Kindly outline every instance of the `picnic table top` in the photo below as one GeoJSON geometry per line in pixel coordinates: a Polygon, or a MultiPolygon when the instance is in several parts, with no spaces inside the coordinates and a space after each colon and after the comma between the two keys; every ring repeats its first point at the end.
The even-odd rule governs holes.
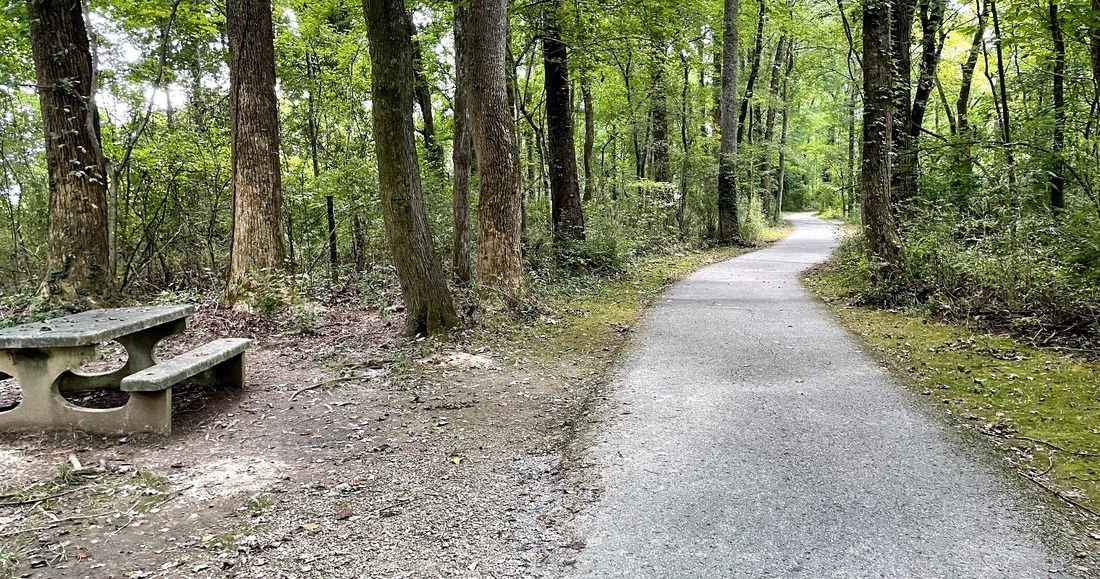
{"type": "Polygon", "coordinates": [[[187,317],[195,311],[195,305],[171,305],[167,306],[149,306],[91,310],[45,321],[25,324],[0,330],[0,349],[75,347],[92,345],[187,317]]]}

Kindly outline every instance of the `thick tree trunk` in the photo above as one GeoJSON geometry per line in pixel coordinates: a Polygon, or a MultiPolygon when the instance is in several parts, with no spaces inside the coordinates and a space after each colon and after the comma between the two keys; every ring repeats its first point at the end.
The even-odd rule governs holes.
{"type": "Polygon", "coordinates": [[[909,148],[908,157],[905,161],[909,163],[909,170],[900,176],[903,190],[912,198],[918,194],[919,158],[918,147],[919,139],[932,90],[937,67],[942,49],[939,39],[947,0],[920,0],[920,18],[922,34],[921,45],[921,57],[917,84],[908,121],[907,133],[909,148]]]}
{"type": "MultiPolygon", "coordinates": [[[[774,198],[771,192],[773,179],[772,172],[772,159],[774,143],[774,125],[778,110],[782,103],[778,98],[779,94],[780,78],[787,55],[789,37],[783,33],[778,42],[773,60],[769,83],[767,108],[764,121],[760,170],[760,193],[762,197],[762,205],[765,217],[772,216],[773,212],[770,206],[774,198]]],[[[774,210],[774,215],[778,216],[778,210],[774,210]]]]}
{"type": "Polygon", "coordinates": [[[234,197],[234,220],[229,275],[229,302],[239,302],[249,291],[250,278],[278,273],[284,268],[285,250],[282,228],[282,201],[277,102],[275,92],[274,43],[271,0],[227,0],[227,29],[230,57],[230,108],[232,127],[232,174],[234,197]]]}
{"type": "Polygon", "coordinates": [[[904,269],[904,255],[894,220],[891,198],[891,160],[892,100],[894,95],[891,79],[892,73],[890,39],[890,0],[864,0],[863,5],[863,93],[864,97],[861,187],[863,225],[873,276],[877,282],[887,282],[898,279],[904,269]]]}
{"type": "Polygon", "coordinates": [[[915,0],[892,0],[891,13],[891,33],[893,104],[892,144],[894,148],[896,163],[891,173],[892,183],[892,197],[896,206],[902,206],[908,203],[916,193],[915,187],[916,181],[916,151],[909,134],[912,90],[911,71],[912,66],[910,53],[915,5],[915,0]]]}
{"type": "Polygon", "coordinates": [[[477,157],[479,180],[477,271],[479,282],[483,287],[500,295],[514,307],[526,290],[521,254],[521,223],[522,199],[519,187],[518,163],[513,119],[509,107],[506,72],[507,0],[472,0],[470,4],[467,53],[469,66],[468,77],[468,101],[471,133],[477,157]]]}
{"type": "Polygon", "coordinates": [[[544,86],[546,98],[546,111],[549,146],[549,167],[551,198],[552,231],[555,244],[565,244],[584,239],[585,233],[581,197],[578,180],[574,134],[574,117],[571,99],[567,48],[561,37],[561,31],[558,23],[560,3],[556,1],[548,5],[544,14],[545,26],[543,38],[544,72],[544,86]]]}
{"type": "Polygon", "coordinates": [[[593,165],[593,153],[595,137],[595,117],[594,104],[591,91],[590,81],[587,77],[582,80],[581,85],[585,127],[583,150],[584,189],[583,198],[585,202],[595,198],[596,186],[596,178],[593,165]]]}
{"type": "MultiPolygon", "coordinates": [[[[744,139],[744,133],[747,125],[746,120],[748,113],[750,101],[753,95],[754,86],[758,75],[763,46],[766,11],[765,3],[761,0],[759,4],[759,15],[757,23],[754,46],[751,57],[749,75],[746,82],[745,92],[740,103],[737,127],[738,127],[737,142],[741,143],[744,139]]],[[[723,61],[723,67],[727,64],[723,61]]]]}
{"type": "Polygon", "coordinates": [[[1065,183],[1065,174],[1064,147],[1066,120],[1064,85],[1066,58],[1065,44],[1059,20],[1059,8],[1056,0],[1049,0],[1049,23],[1054,53],[1053,82],[1053,101],[1054,125],[1051,150],[1053,157],[1053,163],[1049,175],[1050,206],[1057,211],[1065,207],[1064,187],[1065,183]]]}
{"type": "Polygon", "coordinates": [[[83,297],[97,302],[111,292],[107,214],[107,168],[101,147],[99,119],[94,97],[96,82],[89,41],[81,3],[73,0],[27,0],[30,25],[30,37],[43,123],[49,185],[47,260],[43,291],[52,301],[71,302],[83,297]]]}
{"type": "Polygon", "coordinates": [[[738,92],[738,64],[739,50],[738,27],[740,0],[724,0],[724,9],[722,63],[720,114],[720,142],[717,199],[718,209],[718,239],[723,242],[734,242],[741,241],[740,236],[737,191],[737,154],[739,120],[737,109],[739,103],[738,92]]]}
{"type": "Polygon", "coordinates": [[[409,335],[441,332],[457,324],[457,318],[439,259],[435,253],[425,211],[414,135],[413,110],[414,61],[412,41],[406,19],[403,0],[364,0],[371,68],[372,113],[383,215],[387,241],[395,263],[405,303],[407,317],[403,333],[409,335]]]}
{"type": "Polygon", "coordinates": [[[454,130],[452,150],[452,162],[454,171],[452,204],[453,214],[452,272],[455,282],[461,285],[467,285],[472,281],[473,273],[470,231],[470,153],[471,143],[468,125],[467,84],[468,65],[466,51],[467,42],[468,10],[466,0],[454,0],[454,31],[456,78],[454,105],[454,130]]]}

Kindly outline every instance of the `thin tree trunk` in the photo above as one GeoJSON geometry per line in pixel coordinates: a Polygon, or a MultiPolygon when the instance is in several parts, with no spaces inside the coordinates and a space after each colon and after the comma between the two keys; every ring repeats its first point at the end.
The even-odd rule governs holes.
{"type": "Polygon", "coordinates": [[[855,135],[857,98],[857,91],[854,81],[849,88],[848,111],[848,134],[847,167],[846,199],[844,203],[843,212],[845,216],[850,218],[853,213],[855,198],[857,194],[858,180],[856,172],[856,139],[855,135]]]}
{"type": "Polygon", "coordinates": [[[862,5],[863,17],[862,30],[863,50],[863,145],[861,179],[862,217],[870,263],[875,281],[884,283],[898,279],[904,268],[904,255],[895,224],[892,207],[890,173],[893,87],[891,85],[890,0],[865,0],[862,5]]]}
{"type": "Polygon", "coordinates": [[[583,148],[583,164],[585,184],[583,201],[590,201],[595,197],[596,189],[596,178],[593,166],[593,153],[595,137],[595,118],[594,103],[591,91],[590,80],[586,74],[581,83],[582,100],[584,109],[584,116],[585,128],[583,148]]]}
{"type": "MultiPolygon", "coordinates": [[[[764,123],[762,145],[762,154],[760,168],[760,193],[762,197],[762,206],[765,217],[772,216],[771,203],[775,197],[771,194],[772,180],[772,160],[774,141],[774,126],[779,107],[783,105],[777,97],[779,93],[780,78],[787,56],[789,37],[784,33],[778,41],[773,61],[768,90],[768,100],[764,123]]],[[[778,209],[773,214],[778,216],[778,209]]]]}
{"type": "Polygon", "coordinates": [[[738,62],[739,50],[738,27],[740,0],[724,0],[723,44],[722,55],[722,85],[719,162],[717,196],[718,212],[718,239],[723,242],[740,241],[739,216],[737,194],[737,158],[739,118],[737,112],[738,100],[738,62]]]}
{"type": "Polygon", "coordinates": [[[691,140],[689,138],[689,119],[691,115],[689,93],[690,64],[686,54],[681,52],[682,73],[683,71],[680,99],[680,127],[681,149],[683,154],[680,175],[679,197],[676,212],[676,218],[679,232],[681,239],[686,238],[687,231],[686,224],[686,207],[689,189],[688,182],[689,176],[691,140]]]}
{"type": "MultiPolygon", "coordinates": [[[[321,174],[318,148],[319,134],[315,93],[319,92],[316,82],[316,71],[312,48],[306,53],[306,66],[309,89],[307,100],[307,126],[312,166],[312,172],[314,180],[318,180],[321,174]]],[[[337,236],[334,202],[334,196],[330,193],[326,193],[325,197],[328,253],[329,253],[330,276],[332,280],[336,280],[339,263],[338,259],[337,236]]]]}
{"type": "Polygon", "coordinates": [[[409,34],[412,39],[413,45],[414,92],[417,105],[421,112],[423,124],[422,134],[427,161],[432,171],[440,174],[444,169],[442,146],[438,143],[435,126],[431,95],[431,87],[424,72],[423,53],[417,37],[418,32],[412,18],[412,13],[407,13],[407,22],[409,29],[409,34]]]}
{"type": "Polygon", "coordinates": [[[907,161],[912,169],[902,176],[904,180],[903,187],[913,199],[918,193],[919,160],[918,153],[918,143],[932,90],[935,76],[943,45],[939,41],[946,4],[946,0],[920,0],[920,18],[922,35],[920,68],[907,128],[910,150],[907,161]]]}
{"type": "Polygon", "coordinates": [[[96,83],[92,53],[81,3],[70,0],[27,0],[31,44],[42,116],[49,185],[49,205],[46,273],[42,292],[54,301],[71,302],[83,297],[98,301],[110,294],[112,282],[109,270],[107,167],[102,153],[99,118],[94,96],[96,83]]]}
{"type": "Polygon", "coordinates": [[[1053,164],[1049,174],[1049,184],[1050,204],[1056,211],[1065,208],[1064,186],[1065,180],[1064,144],[1066,121],[1064,88],[1065,66],[1066,62],[1065,45],[1059,19],[1059,8],[1056,0],[1049,0],[1049,24],[1054,52],[1053,85],[1053,98],[1054,126],[1051,151],[1053,156],[1053,164]]]}
{"type": "Polygon", "coordinates": [[[573,109],[570,97],[570,86],[567,48],[561,37],[561,31],[558,23],[560,2],[554,1],[547,6],[543,15],[545,22],[543,38],[544,68],[544,85],[545,89],[551,199],[552,232],[555,244],[567,244],[584,239],[584,220],[577,171],[574,131],[573,109]]]}
{"type": "Polygon", "coordinates": [[[968,204],[974,189],[973,160],[970,143],[974,140],[969,123],[969,102],[973,76],[984,37],[987,4],[983,5],[977,0],[978,4],[977,13],[978,24],[973,37],[967,58],[961,66],[960,90],[956,103],[955,124],[957,131],[958,144],[954,149],[957,164],[956,175],[957,179],[952,188],[956,205],[962,208],[968,204]]]}
{"type": "Polygon", "coordinates": [[[1007,95],[1007,78],[1005,72],[1000,22],[995,0],[989,0],[989,7],[993,21],[994,39],[997,61],[998,84],[1001,106],[1001,133],[1006,163],[1008,167],[1008,180],[1010,188],[1015,189],[1016,183],[1014,155],[1011,146],[1011,116],[1009,110],[1009,101],[1007,95]]]}
{"type": "Polygon", "coordinates": [[[507,30],[507,0],[472,0],[470,4],[467,54],[469,64],[468,81],[468,98],[471,133],[476,151],[480,184],[478,216],[477,273],[480,285],[498,294],[515,307],[526,290],[521,253],[521,228],[522,198],[519,188],[518,163],[513,121],[509,106],[505,66],[507,30]]]}
{"type": "Polygon", "coordinates": [[[671,181],[671,175],[669,135],[669,126],[667,104],[667,88],[665,78],[665,57],[664,48],[662,44],[656,52],[650,98],[650,120],[652,127],[652,163],[651,168],[653,181],[666,183],[671,181]]]}
{"type": "MultiPolygon", "coordinates": [[[[777,224],[781,215],[785,189],[786,149],[790,111],[789,81],[793,72],[794,62],[794,45],[793,40],[787,50],[786,68],[783,78],[780,98],[782,102],[782,117],[778,164],[776,201],[774,214],[772,218],[777,224]]],[[[852,139],[850,135],[849,146],[850,148],[852,139]]]]}
{"type": "Polygon", "coordinates": [[[230,52],[230,106],[232,125],[232,173],[234,197],[234,215],[229,277],[229,303],[238,303],[248,296],[253,278],[277,274],[283,270],[286,255],[282,228],[282,202],[277,103],[275,92],[274,40],[270,0],[227,0],[227,28],[230,52]]]}
{"type": "MultiPolygon", "coordinates": [[[[756,30],[754,47],[751,57],[749,74],[746,84],[745,92],[740,103],[740,109],[738,117],[738,124],[737,143],[743,143],[749,104],[753,94],[754,85],[758,75],[763,46],[764,30],[766,15],[765,1],[759,0],[759,15],[756,30]]],[[[722,62],[725,68],[726,62],[722,62]]]]}
{"type": "Polygon", "coordinates": [[[912,93],[911,72],[911,57],[910,53],[915,4],[914,0],[892,0],[891,13],[891,50],[893,97],[892,143],[896,157],[896,166],[891,170],[892,188],[892,198],[897,207],[907,204],[916,193],[915,187],[916,181],[916,151],[909,135],[909,127],[911,110],[910,105],[912,93]]]}
{"type": "Polygon", "coordinates": [[[364,0],[371,68],[372,111],[383,215],[387,240],[397,271],[406,308],[405,335],[434,334],[455,326],[458,322],[439,259],[435,253],[424,206],[414,134],[413,111],[414,60],[412,43],[403,0],[364,0]]]}
{"type": "Polygon", "coordinates": [[[470,231],[470,151],[471,145],[468,124],[467,85],[468,67],[466,49],[467,42],[466,31],[468,24],[468,10],[466,0],[454,0],[454,33],[456,80],[454,106],[454,131],[452,151],[452,162],[454,172],[452,205],[453,215],[452,275],[456,283],[467,286],[472,280],[473,273],[470,231]]]}

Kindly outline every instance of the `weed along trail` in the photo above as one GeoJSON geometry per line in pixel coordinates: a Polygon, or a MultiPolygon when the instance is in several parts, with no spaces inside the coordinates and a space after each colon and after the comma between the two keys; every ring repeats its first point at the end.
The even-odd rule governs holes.
{"type": "Polygon", "coordinates": [[[639,329],[633,348],[612,384],[603,423],[595,427],[591,456],[602,475],[603,498],[578,520],[578,541],[584,545],[572,567],[575,577],[1068,577],[1072,555],[1059,537],[1069,535],[1069,524],[1049,497],[997,465],[982,448],[936,418],[912,394],[886,374],[800,285],[798,273],[826,258],[839,241],[835,227],[809,214],[796,214],[794,234],[771,247],[703,269],[669,289],[639,329]]]}

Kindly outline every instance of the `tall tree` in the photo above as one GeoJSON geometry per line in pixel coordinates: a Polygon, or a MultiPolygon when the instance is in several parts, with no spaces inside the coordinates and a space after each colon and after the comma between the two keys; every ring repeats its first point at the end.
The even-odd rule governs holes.
{"type": "Polygon", "coordinates": [[[466,54],[468,17],[467,0],[454,0],[455,85],[453,144],[452,148],[453,182],[452,210],[453,216],[452,271],[455,282],[464,285],[469,284],[473,278],[470,233],[470,154],[471,142],[468,123],[467,84],[468,67],[466,54]]]}
{"type": "Polygon", "coordinates": [[[720,142],[717,195],[718,213],[718,239],[724,242],[740,241],[740,235],[737,190],[737,158],[739,121],[737,108],[739,104],[738,93],[738,62],[739,52],[738,25],[740,6],[740,0],[724,0],[721,89],[720,114],[720,142]]]}
{"type": "Polygon", "coordinates": [[[892,74],[891,81],[893,89],[891,142],[895,152],[896,163],[891,172],[893,201],[899,205],[907,204],[915,194],[915,189],[909,189],[916,184],[916,151],[908,132],[910,121],[912,88],[911,75],[911,45],[915,6],[915,0],[892,0],[891,11],[891,31],[890,35],[892,74]]]}
{"type": "Polygon", "coordinates": [[[890,14],[891,0],[864,0],[862,5],[863,23],[862,39],[863,53],[863,143],[861,181],[862,213],[865,237],[873,274],[879,283],[899,278],[904,266],[904,255],[895,224],[891,199],[891,144],[893,87],[891,83],[892,72],[890,35],[890,14]]]}
{"type": "Polygon", "coordinates": [[[478,167],[479,185],[477,271],[479,284],[514,305],[525,291],[525,281],[521,258],[522,212],[522,197],[519,185],[519,172],[514,123],[509,100],[507,74],[505,67],[508,35],[508,0],[470,0],[467,41],[469,118],[478,167]]]}
{"type": "Polygon", "coordinates": [[[377,153],[379,180],[386,237],[398,274],[407,314],[403,334],[436,333],[457,325],[457,318],[439,259],[435,253],[425,211],[415,143],[413,118],[414,68],[413,46],[403,0],[363,0],[371,65],[372,116],[377,153]]]}
{"type": "Polygon", "coordinates": [[[1054,53],[1053,82],[1053,104],[1054,124],[1051,150],[1053,158],[1053,164],[1049,174],[1049,186],[1050,204],[1056,211],[1065,208],[1065,198],[1064,194],[1065,176],[1064,146],[1066,121],[1064,83],[1066,60],[1066,49],[1059,19],[1059,8],[1057,0],[1049,0],[1049,23],[1054,53]]]}
{"type": "Polygon", "coordinates": [[[1000,130],[1005,158],[1008,170],[1009,187],[1015,188],[1016,184],[1015,171],[1015,161],[1011,141],[1011,121],[1010,108],[1007,91],[1007,79],[1005,71],[1001,29],[999,15],[995,0],[989,0],[989,7],[993,22],[994,40],[997,62],[998,84],[997,88],[1001,103],[1001,123],[1000,130]]]}
{"type": "Polygon", "coordinates": [[[229,275],[229,302],[240,302],[247,296],[249,277],[269,275],[282,269],[285,255],[282,227],[282,201],[277,102],[275,92],[274,41],[270,0],[227,0],[226,19],[230,58],[230,110],[232,126],[232,179],[234,196],[233,229],[229,275]]]}
{"type": "Polygon", "coordinates": [[[953,173],[954,181],[952,188],[957,206],[964,206],[968,204],[974,187],[973,158],[971,153],[972,129],[969,122],[969,106],[974,72],[984,38],[987,4],[982,5],[981,0],[975,0],[978,4],[976,11],[977,17],[977,24],[966,60],[961,64],[960,73],[961,78],[959,94],[955,106],[955,119],[953,123],[958,143],[954,148],[957,170],[953,173]]]}
{"type": "Polygon", "coordinates": [[[567,243],[584,238],[584,220],[578,180],[574,134],[573,109],[571,99],[567,48],[561,37],[560,19],[560,0],[555,0],[546,5],[543,16],[544,20],[543,47],[547,129],[549,145],[549,167],[553,237],[556,242],[567,243]]]}
{"type": "Polygon", "coordinates": [[[789,90],[789,84],[794,68],[794,58],[795,46],[792,40],[787,51],[786,68],[783,78],[780,97],[782,104],[782,111],[781,132],[779,144],[776,201],[772,218],[773,222],[778,222],[782,211],[786,177],[786,149],[787,145],[791,100],[789,90]]]}
{"type": "Polygon", "coordinates": [[[45,146],[49,184],[47,259],[43,290],[52,300],[69,302],[81,298],[101,299],[111,291],[112,281],[109,271],[109,251],[107,217],[107,165],[101,147],[100,122],[95,100],[96,78],[82,3],[72,0],[28,0],[27,5],[30,21],[30,38],[45,138],[45,146]]]}
{"type": "Polygon", "coordinates": [[[416,102],[421,114],[423,124],[422,135],[428,163],[433,171],[443,171],[443,150],[437,139],[431,93],[431,88],[423,60],[423,51],[418,38],[418,32],[412,17],[412,13],[407,13],[407,21],[410,35],[413,40],[413,67],[415,78],[414,90],[416,102]]]}
{"type": "Polygon", "coordinates": [[[755,82],[758,76],[760,63],[763,49],[765,20],[766,16],[766,7],[764,1],[759,0],[759,12],[755,34],[754,47],[750,59],[750,67],[744,94],[741,100],[737,125],[738,129],[737,138],[738,143],[743,142],[747,124],[746,120],[754,89],[755,82]]]}
{"type": "MultiPolygon", "coordinates": [[[[769,83],[767,110],[765,114],[760,171],[760,188],[765,216],[773,214],[770,205],[774,197],[771,192],[773,179],[772,172],[772,158],[774,142],[774,125],[779,108],[783,105],[779,98],[780,79],[784,64],[787,60],[789,37],[784,33],[777,44],[772,66],[769,83]]],[[[774,212],[778,216],[778,209],[774,212]]]]}
{"type": "Polygon", "coordinates": [[[593,163],[593,156],[595,140],[595,118],[594,103],[589,76],[587,74],[582,78],[581,85],[582,101],[584,109],[584,130],[583,153],[584,187],[583,198],[587,202],[595,197],[596,178],[593,163]]]}
{"type": "Polygon", "coordinates": [[[914,92],[913,103],[908,118],[908,126],[906,130],[909,148],[905,150],[906,158],[899,158],[899,163],[908,164],[907,169],[900,177],[903,190],[907,192],[910,198],[916,196],[918,189],[917,179],[919,174],[918,142],[923,127],[924,117],[927,110],[942,49],[941,37],[942,33],[942,23],[947,0],[920,0],[919,13],[922,34],[921,41],[921,55],[917,85],[914,92]]]}

